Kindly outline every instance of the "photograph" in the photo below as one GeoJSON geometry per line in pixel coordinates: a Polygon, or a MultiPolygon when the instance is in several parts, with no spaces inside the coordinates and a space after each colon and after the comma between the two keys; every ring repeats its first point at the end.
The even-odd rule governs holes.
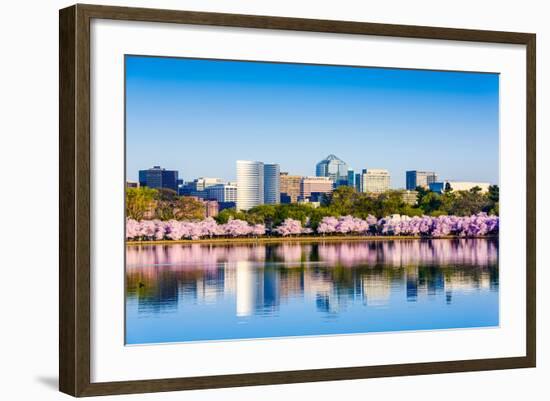
{"type": "Polygon", "coordinates": [[[125,345],[132,345],[350,335],[432,330],[466,330],[500,327],[499,277],[499,73],[391,68],[380,66],[307,64],[301,63],[195,58],[124,54],[125,161],[125,209],[125,267],[125,345]]]}

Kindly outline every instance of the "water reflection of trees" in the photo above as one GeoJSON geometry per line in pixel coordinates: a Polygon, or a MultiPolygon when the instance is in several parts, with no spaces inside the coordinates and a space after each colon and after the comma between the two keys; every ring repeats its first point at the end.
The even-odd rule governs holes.
{"type": "Polygon", "coordinates": [[[414,302],[420,297],[444,295],[446,302],[451,303],[455,292],[494,291],[498,289],[498,241],[483,239],[448,240],[361,242],[304,244],[220,245],[180,245],[127,247],[127,294],[130,299],[137,299],[139,312],[168,312],[176,309],[180,302],[215,303],[234,299],[237,316],[245,316],[253,314],[266,315],[276,314],[280,306],[292,298],[300,298],[314,302],[318,310],[336,314],[349,304],[360,302],[372,306],[387,305],[393,293],[406,297],[407,301],[414,302]]]}

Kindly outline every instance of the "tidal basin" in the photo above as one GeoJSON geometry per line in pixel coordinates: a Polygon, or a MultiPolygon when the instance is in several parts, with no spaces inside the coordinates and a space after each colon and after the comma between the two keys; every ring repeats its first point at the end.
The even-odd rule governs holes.
{"type": "Polygon", "coordinates": [[[499,326],[499,310],[498,238],[480,239],[427,239],[338,242],[246,244],[179,244],[126,246],[126,344],[132,344],[347,334],[391,331],[453,329],[499,326]]]}

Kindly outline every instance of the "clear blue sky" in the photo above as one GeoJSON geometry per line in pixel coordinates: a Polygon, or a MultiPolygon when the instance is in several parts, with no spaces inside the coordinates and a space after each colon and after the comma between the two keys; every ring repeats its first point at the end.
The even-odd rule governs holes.
{"type": "Polygon", "coordinates": [[[314,175],[316,163],[332,152],[357,171],[363,168],[384,168],[390,170],[393,188],[405,187],[405,170],[434,170],[444,179],[498,182],[499,132],[499,74],[429,71],[274,63],[126,56],[126,130],[127,174],[128,180],[137,180],[138,170],[158,165],[179,171],[180,178],[188,180],[203,176],[235,180],[235,161],[240,159],[279,163],[282,171],[303,175],[314,175]]]}

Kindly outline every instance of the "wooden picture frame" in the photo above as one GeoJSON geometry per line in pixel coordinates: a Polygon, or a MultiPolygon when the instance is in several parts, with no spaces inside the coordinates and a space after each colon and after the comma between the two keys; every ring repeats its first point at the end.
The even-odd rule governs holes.
{"type": "Polygon", "coordinates": [[[535,58],[536,34],[428,27],[244,15],[86,5],[79,4],[60,10],[59,23],[60,33],[59,118],[60,130],[59,253],[60,257],[59,324],[59,387],[62,392],[75,396],[86,396],[213,388],[382,377],[534,367],[536,359],[536,271],[535,262],[536,240],[535,87],[535,58]],[[527,135],[526,251],[526,357],[517,357],[358,367],[338,368],[163,379],[92,383],[90,379],[91,346],[90,323],[90,174],[90,21],[95,18],[102,19],[206,25],[215,26],[383,36],[526,45],[527,94],[527,118],[525,122],[527,135]]]}

